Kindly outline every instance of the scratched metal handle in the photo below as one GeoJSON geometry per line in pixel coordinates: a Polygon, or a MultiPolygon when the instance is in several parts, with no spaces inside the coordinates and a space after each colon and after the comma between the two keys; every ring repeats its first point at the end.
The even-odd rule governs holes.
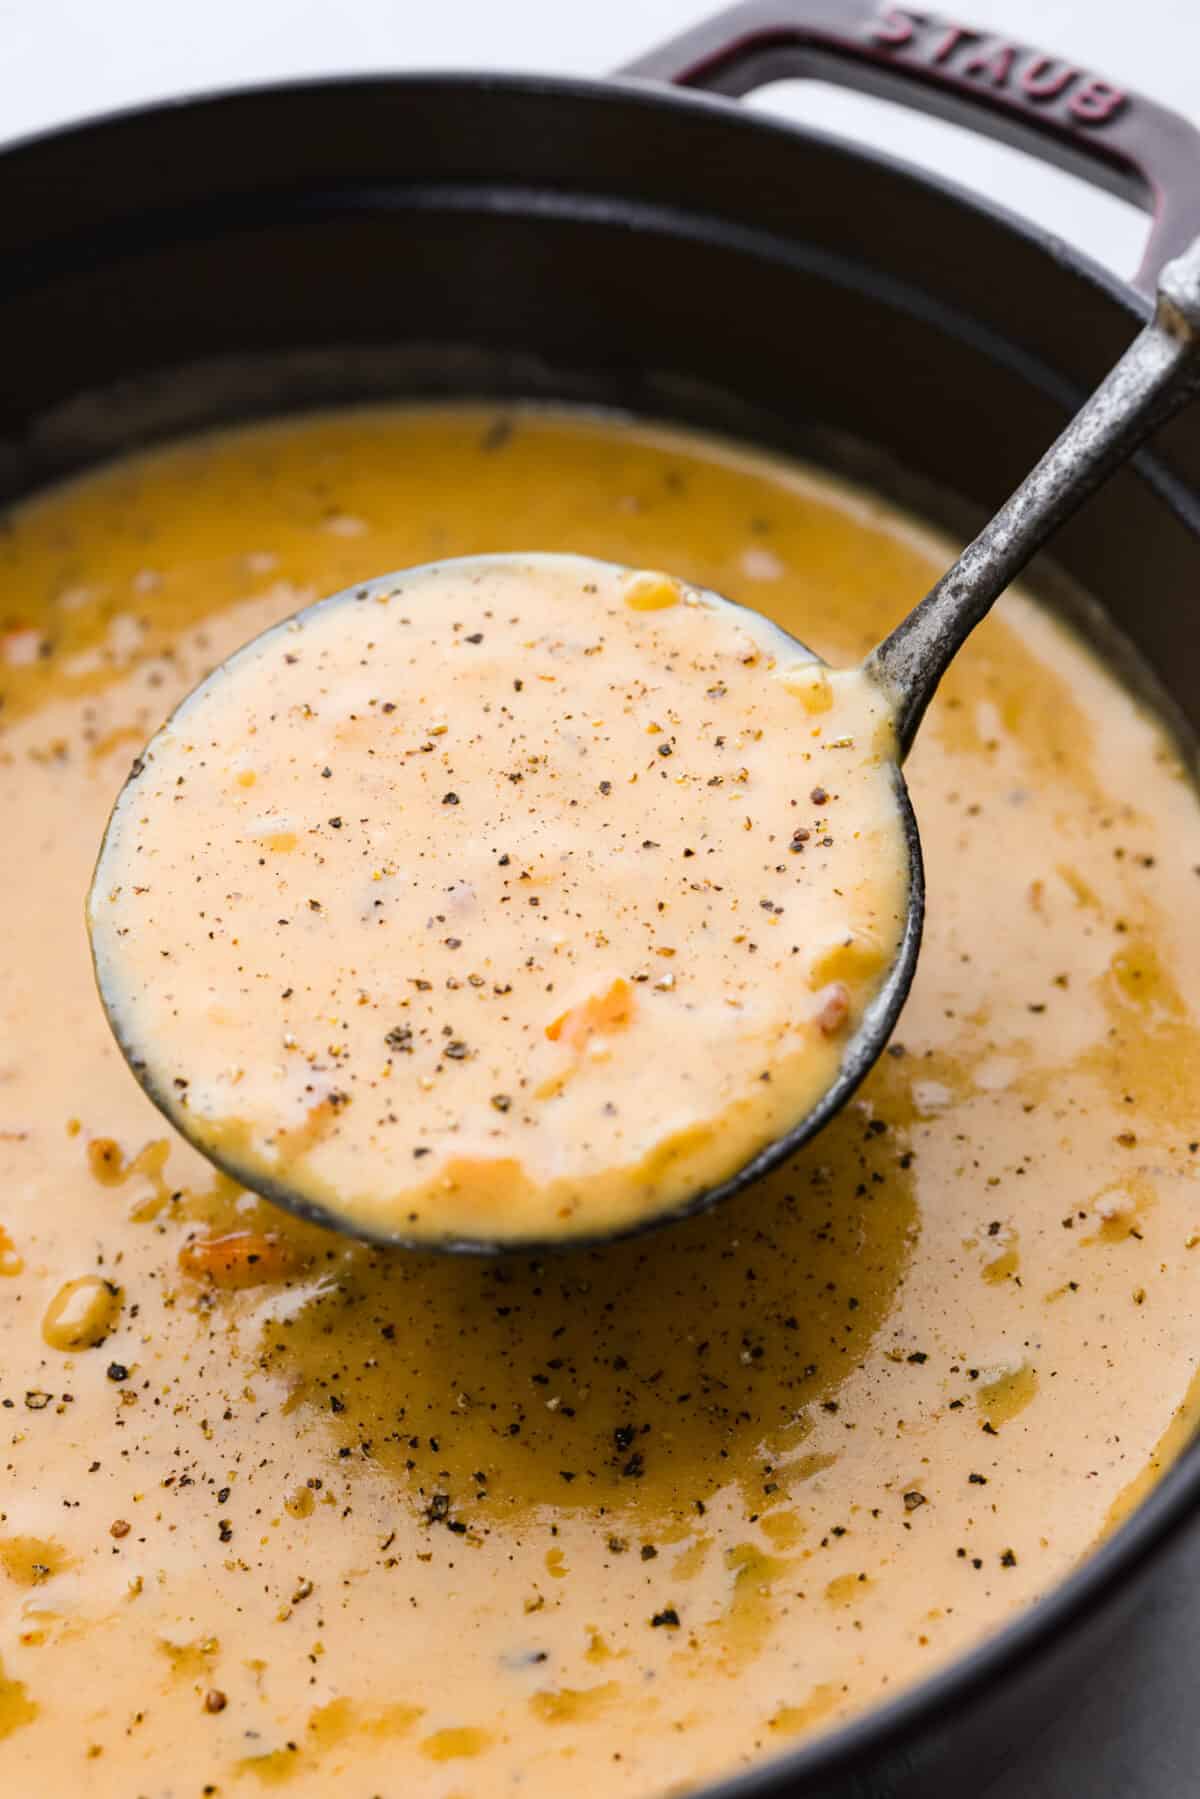
{"type": "Polygon", "coordinates": [[[1162,269],[1153,318],[1038,464],[931,591],[869,657],[866,666],[889,691],[896,707],[899,755],[906,755],[928,704],[952,658],[1003,591],[1078,507],[1158,426],[1177,411],[1200,389],[1200,244],[1199,240],[1162,269]]]}

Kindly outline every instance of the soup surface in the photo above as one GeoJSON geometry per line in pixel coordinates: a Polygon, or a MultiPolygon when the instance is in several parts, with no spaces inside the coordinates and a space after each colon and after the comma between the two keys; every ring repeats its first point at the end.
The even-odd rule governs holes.
{"type": "Polygon", "coordinates": [[[716,1185],[804,1116],[835,1080],[845,1045],[896,953],[905,919],[907,864],[889,701],[861,670],[830,671],[762,617],[662,575],[572,556],[453,560],[350,589],[256,638],[189,697],[138,758],[114,811],[88,904],[100,988],[125,1054],[167,1114],[229,1173],[267,1192],[278,1185],[371,1236],[533,1243],[606,1234],[665,1212],[716,1185]]]}
{"type": "Polygon", "coordinates": [[[0,895],[5,960],[0,1035],[0,1779],[6,1793],[158,1799],[267,1792],[393,1799],[659,1795],[735,1769],[884,1699],[1001,1624],[1069,1571],[1174,1456],[1190,1429],[1200,1262],[1199,808],[1166,739],[1074,638],[1019,594],[982,627],[946,681],[907,768],[926,849],[931,904],[924,953],[898,1037],[849,1110],[794,1162],[710,1215],[606,1250],[485,1262],[382,1252],[298,1223],[240,1189],[179,1140],[130,1077],[96,999],[82,912],[97,845],[129,762],[180,697],[241,642],[303,605],[378,572],[462,553],[543,547],[661,568],[761,608],[834,663],[853,663],[926,587],[950,550],[869,496],[721,444],[601,419],[452,409],[343,413],[206,438],[123,463],[17,510],[4,537],[0,804],[8,871],[0,895]]]}

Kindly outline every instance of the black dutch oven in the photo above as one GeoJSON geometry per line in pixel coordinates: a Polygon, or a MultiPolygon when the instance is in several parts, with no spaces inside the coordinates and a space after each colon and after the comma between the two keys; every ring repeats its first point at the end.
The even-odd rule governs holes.
{"type": "MultiPolygon", "coordinates": [[[[848,467],[895,491],[939,495],[965,524],[982,518],[1022,475],[1137,330],[1160,264],[1200,231],[1200,137],[1186,122],[1085,69],[930,15],[866,0],[748,0],[644,59],[614,83],[476,75],[373,77],[233,92],[118,116],[21,143],[0,154],[0,336],[6,348],[0,423],[0,485],[9,498],[157,435],[327,400],[452,393],[576,398],[711,426],[848,467]],[[885,157],[741,111],[723,98],[795,74],[871,90],[1014,141],[1142,204],[1154,217],[1145,265],[1127,287],[1054,238],[885,157]]],[[[1194,1445],[1122,1529],[1037,1607],[944,1671],[838,1731],[708,1790],[707,1799],[962,1794],[1056,1714],[1177,1547],[1200,1494],[1200,1457],[1194,1445]]],[[[1200,728],[1200,413],[1172,424],[1056,541],[1055,563],[1115,619],[1178,721],[1200,728]]]]}

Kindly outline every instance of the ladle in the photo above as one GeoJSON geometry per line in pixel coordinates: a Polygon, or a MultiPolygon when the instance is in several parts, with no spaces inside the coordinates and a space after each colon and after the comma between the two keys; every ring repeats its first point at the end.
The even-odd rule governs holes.
{"type": "MultiPolygon", "coordinates": [[[[906,924],[893,963],[846,1045],[836,1078],[804,1115],[727,1179],[639,1222],[634,1230],[692,1214],[726,1198],[800,1148],[845,1104],[883,1051],[900,1014],[916,967],[924,909],[924,886],[919,837],[901,770],[927,706],[955,654],[995,601],[1065,520],[1158,426],[1186,403],[1200,384],[1200,246],[1199,242],[1163,269],[1153,318],[1043,458],[935,586],[867,659],[865,669],[884,689],[895,711],[895,775],[906,832],[909,874],[906,924]]],[[[358,1229],[292,1179],[288,1184],[250,1174],[194,1138],[201,1151],[239,1180],[300,1215],[344,1229],[358,1229]]],[[[482,1253],[515,1248],[527,1252],[558,1246],[527,1239],[500,1243],[459,1237],[410,1244],[400,1231],[383,1239],[396,1245],[482,1253]]],[[[142,1056],[135,1058],[122,1043],[138,1081],[186,1136],[188,1116],[167,1105],[168,1071],[142,1056]]],[[[98,963],[100,991],[118,1042],[122,1042],[116,1000],[98,963]]],[[[598,1240],[573,1236],[571,1245],[598,1240]]]]}

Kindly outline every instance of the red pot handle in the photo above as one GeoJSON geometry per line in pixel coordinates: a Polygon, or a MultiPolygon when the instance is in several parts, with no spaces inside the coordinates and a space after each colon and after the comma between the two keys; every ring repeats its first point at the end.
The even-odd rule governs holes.
{"type": "Polygon", "coordinates": [[[1140,205],[1154,220],[1134,286],[1151,298],[1162,265],[1200,235],[1200,132],[1180,115],[1080,66],[989,31],[978,30],[926,11],[869,0],[744,0],[630,64],[621,74],[738,96],[775,79],[811,76],[895,100],[1024,148],[1140,205]]]}

